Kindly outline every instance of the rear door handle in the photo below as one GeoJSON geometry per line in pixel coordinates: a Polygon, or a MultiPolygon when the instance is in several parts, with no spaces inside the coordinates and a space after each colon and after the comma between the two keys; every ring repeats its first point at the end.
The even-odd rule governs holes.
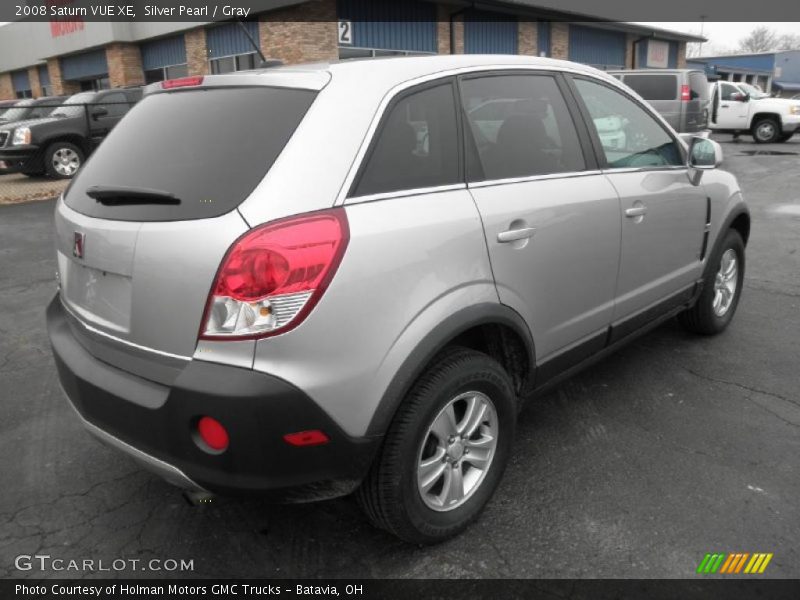
{"type": "Polygon", "coordinates": [[[647,206],[634,206],[636,207],[629,208],[625,210],[625,216],[629,218],[634,218],[642,216],[647,213],[647,206]]]}
{"type": "Polygon", "coordinates": [[[535,232],[535,228],[527,227],[526,228],[514,229],[501,232],[497,234],[497,241],[500,243],[508,243],[532,237],[535,232]]]}

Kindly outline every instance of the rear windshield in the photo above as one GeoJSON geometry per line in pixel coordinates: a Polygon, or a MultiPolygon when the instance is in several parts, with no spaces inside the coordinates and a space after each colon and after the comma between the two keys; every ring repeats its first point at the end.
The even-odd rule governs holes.
{"type": "Polygon", "coordinates": [[[135,106],[112,131],[74,180],[65,198],[67,205],[79,212],[92,217],[136,221],[164,221],[208,218],[221,215],[237,207],[265,176],[301,121],[316,95],[314,91],[266,87],[238,88],[231,87],[158,93],[147,97],[135,106]],[[154,190],[175,196],[176,202],[159,202],[158,198],[147,201],[121,197],[102,203],[88,196],[87,189],[92,187],[117,189],[154,190]]]}
{"type": "Polygon", "coordinates": [[[677,76],[664,74],[659,75],[641,74],[643,75],[626,75],[624,79],[624,83],[637,92],[640,96],[646,100],[675,100],[678,98],[677,83],[677,76]]]}
{"type": "Polygon", "coordinates": [[[692,100],[696,99],[704,101],[709,99],[709,86],[707,78],[705,74],[700,72],[689,72],[689,78],[690,92],[692,100]]]}

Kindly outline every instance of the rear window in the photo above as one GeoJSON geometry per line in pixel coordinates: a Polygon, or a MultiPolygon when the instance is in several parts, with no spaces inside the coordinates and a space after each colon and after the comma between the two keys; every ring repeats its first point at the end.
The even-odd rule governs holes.
{"type": "Polygon", "coordinates": [[[139,102],[113,130],[75,178],[65,198],[66,204],[78,212],[92,217],[136,221],[163,221],[211,218],[233,210],[250,194],[267,173],[303,118],[317,94],[312,91],[280,88],[254,87],[203,89],[154,94],[139,102]],[[156,200],[144,201],[133,198],[115,198],[113,202],[102,203],[88,196],[87,188],[96,187],[154,190],[173,195],[180,203],[163,203],[156,200]]]}
{"type": "Polygon", "coordinates": [[[677,77],[674,75],[658,74],[660,75],[641,74],[643,75],[626,75],[624,79],[624,83],[637,92],[640,96],[646,100],[675,100],[678,98],[677,81],[677,77]]]}
{"type": "Polygon", "coordinates": [[[689,75],[690,95],[692,100],[698,99],[704,101],[709,99],[709,85],[705,74],[698,72],[690,72],[689,75]]]}

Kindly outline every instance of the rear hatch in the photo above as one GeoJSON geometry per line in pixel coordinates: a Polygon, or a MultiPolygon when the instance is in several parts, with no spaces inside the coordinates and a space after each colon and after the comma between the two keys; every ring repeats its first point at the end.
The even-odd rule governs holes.
{"type": "Polygon", "coordinates": [[[56,211],[58,258],[62,302],[72,316],[73,326],[89,351],[107,362],[156,381],[168,383],[173,371],[160,367],[176,365],[193,355],[208,295],[214,276],[229,246],[249,228],[236,209],[260,183],[297,128],[317,94],[314,90],[267,86],[220,86],[224,76],[209,79],[217,85],[176,89],[147,96],[113,130],[68,188],[56,211]]]}

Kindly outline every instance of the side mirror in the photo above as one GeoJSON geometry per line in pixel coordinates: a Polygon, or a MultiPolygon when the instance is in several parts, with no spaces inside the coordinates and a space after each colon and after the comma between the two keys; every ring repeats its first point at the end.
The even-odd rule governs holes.
{"type": "Polygon", "coordinates": [[[92,118],[96,120],[101,117],[106,117],[109,113],[108,108],[100,106],[92,109],[91,114],[92,118]]]}
{"type": "Polygon", "coordinates": [[[693,137],[689,144],[687,159],[687,163],[689,178],[693,185],[699,185],[703,171],[715,169],[721,165],[723,160],[723,155],[721,146],[716,141],[701,137],[693,137]]]}

